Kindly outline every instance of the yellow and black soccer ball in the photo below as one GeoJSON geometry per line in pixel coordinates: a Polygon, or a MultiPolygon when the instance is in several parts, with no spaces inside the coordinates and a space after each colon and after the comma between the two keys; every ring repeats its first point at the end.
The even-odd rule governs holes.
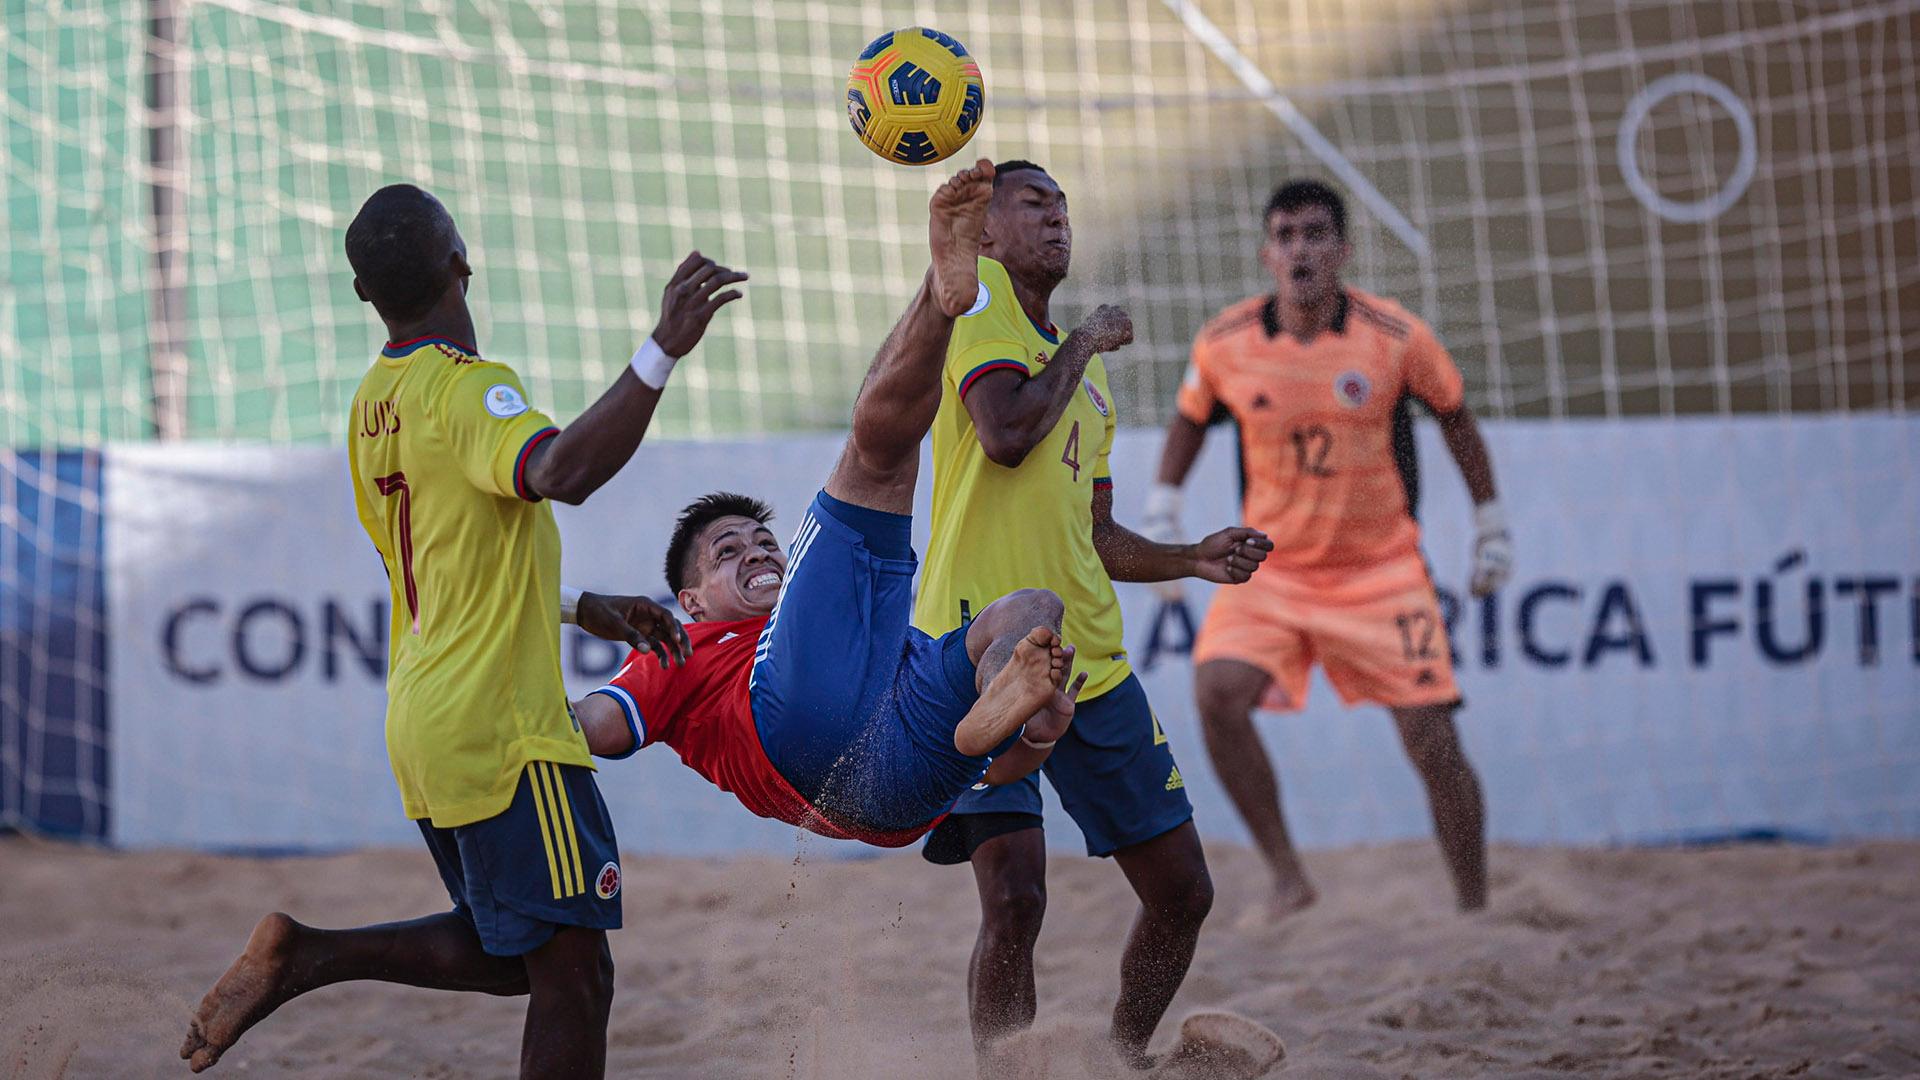
{"type": "Polygon", "coordinates": [[[978,128],[984,112],[984,87],[979,67],[960,42],[948,35],[926,27],[911,27],[882,34],[864,49],[848,74],[847,107],[852,128],[866,146],[887,160],[910,165],[925,165],[944,160],[964,147],[978,128]]]}

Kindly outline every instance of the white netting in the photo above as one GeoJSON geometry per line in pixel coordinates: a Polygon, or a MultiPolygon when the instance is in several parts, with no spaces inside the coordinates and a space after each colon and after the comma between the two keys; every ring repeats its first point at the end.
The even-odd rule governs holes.
{"type": "MultiPolygon", "coordinates": [[[[846,64],[876,29],[910,17],[879,3],[496,2],[410,5],[178,0],[171,98],[147,110],[145,20],[109,5],[28,10],[5,34],[11,268],[17,282],[0,311],[6,441],[139,436],[151,423],[147,363],[177,337],[186,362],[185,435],[300,440],[338,437],[346,400],[380,332],[350,291],[339,238],[358,201],[383,181],[415,180],[445,196],[473,243],[484,350],[525,368],[537,399],[570,416],[609,380],[646,327],[663,276],[694,245],[756,274],[750,301],[729,313],[664,410],[666,431],[696,435],[838,426],[870,348],[919,274],[924,197],[937,176],[874,159],[847,132],[839,93],[846,64]],[[184,324],[148,328],[156,248],[180,248],[184,324]],[[148,166],[148,122],[179,137],[175,164],[157,175],[148,166]],[[178,226],[154,225],[150,182],[180,197],[178,226]]],[[[1909,312],[1920,302],[1920,228],[1911,165],[1920,149],[1914,0],[1848,5],[1619,3],[1484,7],[1394,0],[1363,4],[1142,0],[1054,9],[997,1],[916,7],[912,16],[955,33],[981,58],[990,90],[987,124],[969,152],[1041,158],[1073,196],[1079,248],[1064,311],[1117,297],[1133,307],[1142,337],[1115,377],[1129,419],[1158,422],[1192,333],[1213,309],[1262,285],[1252,254],[1262,199],[1278,179],[1301,171],[1333,177],[1353,193],[1358,279],[1429,315],[1469,372],[1475,401],[1492,414],[1593,415],[1902,408],[1915,398],[1909,312]]]]}

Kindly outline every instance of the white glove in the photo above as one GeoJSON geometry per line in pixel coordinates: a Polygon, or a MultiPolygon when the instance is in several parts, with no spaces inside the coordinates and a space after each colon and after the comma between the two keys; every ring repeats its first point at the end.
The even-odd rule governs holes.
{"type": "Polygon", "coordinates": [[[1470,585],[1471,594],[1478,599],[1491,594],[1506,584],[1512,574],[1512,545],[1504,510],[1497,500],[1476,505],[1474,513],[1475,536],[1470,585]]]}
{"type": "MultiPolygon", "coordinates": [[[[1157,482],[1148,492],[1140,535],[1156,543],[1177,545],[1185,543],[1185,533],[1179,521],[1183,499],[1180,487],[1157,482]]],[[[1168,602],[1179,601],[1183,596],[1183,587],[1179,579],[1149,583],[1159,599],[1168,602]]]]}

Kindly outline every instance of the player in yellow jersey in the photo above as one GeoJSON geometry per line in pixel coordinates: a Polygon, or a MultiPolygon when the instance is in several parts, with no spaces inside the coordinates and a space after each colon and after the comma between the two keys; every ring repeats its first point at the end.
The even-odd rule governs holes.
{"type": "MultiPolygon", "coordinates": [[[[915,613],[917,627],[935,635],[963,626],[994,598],[1027,586],[1051,589],[1065,602],[1064,634],[1087,678],[1073,720],[1043,768],[1085,838],[1090,856],[1114,856],[1143,904],[1125,950],[1110,1037],[1131,1064],[1149,1066],[1145,1046],[1185,976],[1213,893],[1179,769],[1125,656],[1114,580],[1154,581],[1192,575],[1227,584],[1246,581],[1272,546],[1257,530],[1229,527],[1192,546],[1153,544],[1114,522],[1108,457],[1117,424],[1101,353],[1130,343],[1133,329],[1124,310],[1102,305],[1065,339],[1049,319],[1050,296],[1067,274],[1072,249],[1066,197],[1052,177],[1029,161],[999,165],[982,240],[976,301],[955,323],[947,349],[944,392],[933,428],[934,491],[931,542],[915,613]]],[[[972,862],[983,913],[969,980],[972,1028],[983,1066],[992,1066],[996,1041],[1033,1023],[1036,1008],[1032,953],[1045,907],[1045,848],[1037,776],[965,794],[930,836],[923,854],[934,863],[972,862]]]]}
{"type": "Polygon", "coordinates": [[[1344,703],[1373,702],[1389,708],[1411,761],[1426,787],[1437,835],[1463,910],[1486,904],[1484,808],[1478,779],[1462,750],[1453,716],[1460,703],[1442,615],[1413,521],[1409,401],[1418,400],[1435,415],[1477,510],[1472,592],[1480,597],[1498,588],[1510,571],[1511,549],[1487,450],[1464,398],[1462,376],[1429,327],[1390,301],[1347,286],[1340,277],[1348,255],[1345,206],[1336,192],[1315,180],[1279,186],[1268,203],[1260,258],[1273,279],[1273,291],[1235,303],[1201,329],[1167,435],[1146,528],[1162,538],[1178,538],[1178,490],[1202,446],[1206,425],[1220,415],[1236,420],[1242,441],[1245,519],[1269,532],[1279,544],[1274,558],[1251,587],[1215,597],[1194,647],[1195,693],[1208,748],[1219,776],[1273,871],[1273,889],[1259,915],[1279,919],[1312,903],[1315,898],[1286,830],[1275,776],[1250,717],[1257,704],[1290,712],[1304,707],[1311,665],[1319,662],[1344,703]]]}
{"type": "MultiPolygon", "coordinates": [[[[244,952],[200,1004],[181,1052],[196,1072],[211,1066],[252,1025],[298,994],[336,982],[365,979],[529,997],[520,1068],[522,1077],[601,1077],[614,977],[604,931],[619,927],[621,878],[614,832],[592,778],[592,760],[562,688],[556,610],[567,611],[559,579],[560,541],[547,498],[580,503],[625,465],[645,432],[674,361],[691,350],[746,276],[691,254],[672,276],[653,333],[609,391],[563,431],[530,406],[512,369],[481,358],[465,296],[470,274],[466,247],[444,205],[417,187],[396,184],[374,193],[350,225],[345,240],[357,295],[375,306],[390,339],[356,392],[348,436],[357,512],[388,572],[393,616],[389,634],[387,742],[405,813],[416,820],[455,904],[453,912],[340,932],[313,929],[277,912],[260,920],[244,952]]],[[[620,611],[586,596],[580,621],[590,630],[684,658],[684,634],[651,602],[629,600],[620,611]]]]}

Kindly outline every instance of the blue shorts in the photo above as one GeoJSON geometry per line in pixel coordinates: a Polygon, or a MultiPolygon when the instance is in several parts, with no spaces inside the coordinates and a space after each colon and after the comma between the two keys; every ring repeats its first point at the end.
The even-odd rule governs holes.
{"type": "Polygon", "coordinates": [[[538,761],[528,764],[511,805],[497,816],[463,826],[439,829],[427,819],[417,821],[458,913],[473,925],[487,954],[518,957],[546,943],[561,925],[614,930],[622,925],[618,852],[611,821],[589,768],[538,761]]]}
{"type": "Polygon", "coordinates": [[[816,497],[796,532],[780,597],[759,640],[750,681],[753,718],[767,757],[796,791],[836,823],[879,832],[916,829],[935,819],[984,774],[992,756],[964,756],[953,746],[953,731],[977,698],[974,665],[966,653],[964,628],[935,639],[911,626],[917,559],[911,548],[911,517],[852,506],[822,492],[816,497]]]}
{"type": "MultiPolygon", "coordinates": [[[[1131,675],[1123,682],[1094,700],[1078,704],[1074,719],[1042,767],[1066,810],[1083,832],[1089,856],[1103,856],[1164,834],[1193,817],[1183,780],[1138,678],[1131,675]]],[[[928,838],[928,858],[941,862],[964,861],[936,853],[952,849],[957,839],[941,833],[965,834],[964,814],[1033,815],[1038,826],[1043,806],[1036,773],[1013,783],[968,791],[952,809],[953,816],[928,838]]],[[[1007,829],[1003,826],[978,837],[982,840],[1007,829]]],[[[971,857],[970,845],[960,840],[963,855],[971,857]]]]}

